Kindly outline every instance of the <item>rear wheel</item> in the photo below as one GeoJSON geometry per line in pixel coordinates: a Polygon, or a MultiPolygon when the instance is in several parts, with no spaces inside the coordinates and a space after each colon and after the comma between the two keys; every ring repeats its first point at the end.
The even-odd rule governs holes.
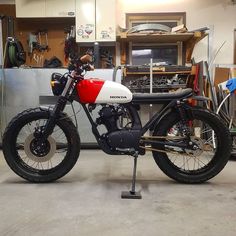
{"type": "Polygon", "coordinates": [[[68,117],[64,116],[57,120],[54,130],[45,142],[39,142],[37,138],[36,138],[44,128],[49,116],[49,112],[37,108],[24,111],[14,118],[9,124],[4,134],[3,141],[3,152],[6,160],[11,169],[18,175],[32,182],[50,182],[60,178],[69,172],[75,164],[78,158],[80,150],[80,139],[76,129],[72,121],[68,117]]]}
{"type": "MultiPolygon", "coordinates": [[[[195,143],[198,148],[195,150],[173,147],[167,145],[165,146],[158,144],[153,144],[151,148],[168,151],[165,153],[163,152],[153,151],[153,156],[156,163],[165,174],[176,181],[184,183],[200,183],[209,180],[219,173],[225,166],[230,156],[232,142],[229,131],[222,121],[215,115],[203,109],[193,109],[193,119],[187,121],[187,127],[190,132],[190,141],[195,143]]],[[[186,138],[182,132],[183,128],[183,125],[179,116],[177,113],[171,113],[166,115],[154,130],[153,136],[167,136],[166,140],[170,140],[172,142],[176,142],[183,143],[186,138]]]]}

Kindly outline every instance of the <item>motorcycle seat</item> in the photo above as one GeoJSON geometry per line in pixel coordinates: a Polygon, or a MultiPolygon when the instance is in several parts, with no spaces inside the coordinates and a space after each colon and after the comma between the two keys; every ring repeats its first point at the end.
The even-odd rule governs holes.
{"type": "Polygon", "coordinates": [[[170,102],[171,100],[187,98],[192,96],[192,90],[191,88],[187,88],[180,91],[173,92],[167,93],[168,92],[162,93],[151,93],[153,94],[147,93],[134,93],[133,96],[132,103],[137,104],[161,104],[166,102],[170,102]]]}

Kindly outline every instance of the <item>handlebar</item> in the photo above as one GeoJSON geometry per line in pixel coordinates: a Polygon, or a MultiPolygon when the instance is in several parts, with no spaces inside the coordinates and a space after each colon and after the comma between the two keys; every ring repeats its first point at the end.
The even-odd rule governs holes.
{"type": "Polygon", "coordinates": [[[70,63],[68,67],[69,70],[75,70],[80,73],[82,73],[84,71],[92,71],[94,70],[94,66],[91,64],[93,60],[92,56],[90,54],[86,54],[84,55],[79,58],[74,58],[70,59],[70,63]]]}
{"type": "Polygon", "coordinates": [[[89,64],[84,65],[82,66],[83,70],[88,71],[94,71],[94,69],[95,69],[93,65],[89,64]]]}
{"type": "Polygon", "coordinates": [[[93,59],[92,61],[92,56],[88,54],[83,55],[81,58],[80,56],[80,61],[85,64],[88,63],[92,63],[93,59]]]}

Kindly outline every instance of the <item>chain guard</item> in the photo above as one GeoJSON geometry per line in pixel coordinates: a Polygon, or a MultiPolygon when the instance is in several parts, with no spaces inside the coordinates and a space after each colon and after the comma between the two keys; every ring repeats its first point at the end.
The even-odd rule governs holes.
{"type": "MultiPolygon", "coordinates": [[[[199,156],[205,151],[204,147],[204,143],[202,139],[198,138],[199,137],[192,136],[191,139],[191,141],[197,144],[199,148],[195,150],[193,150],[185,149],[181,148],[182,151],[176,151],[172,149],[165,148],[164,150],[162,149],[158,149],[150,147],[144,146],[138,146],[142,149],[144,149],[147,151],[153,151],[169,154],[167,153],[176,154],[195,157],[198,156],[199,156]]],[[[150,140],[161,140],[165,139],[169,141],[181,141],[185,138],[183,137],[178,137],[172,136],[174,137],[166,136],[143,136],[140,138],[144,141],[149,139],[150,140]]]]}

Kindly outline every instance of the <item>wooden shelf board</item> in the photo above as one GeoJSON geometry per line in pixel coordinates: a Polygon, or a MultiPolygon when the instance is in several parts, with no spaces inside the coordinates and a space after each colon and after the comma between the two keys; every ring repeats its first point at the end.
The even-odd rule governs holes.
{"type": "MultiPolygon", "coordinates": [[[[196,37],[196,34],[194,33],[179,33],[173,34],[175,33],[163,34],[150,34],[138,33],[134,33],[132,34],[122,34],[117,37],[118,40],[123,41],[130,42],[128,41],[135,42],[142,42],[149,43],[147,42],[163,43],[167,43],[165,42],[171,43],[175,43],[179,41],[184,42],[189,40],[194,37],[196,37]]],[[[199,34],[197,37],[201,37],[199,34]]]]}

